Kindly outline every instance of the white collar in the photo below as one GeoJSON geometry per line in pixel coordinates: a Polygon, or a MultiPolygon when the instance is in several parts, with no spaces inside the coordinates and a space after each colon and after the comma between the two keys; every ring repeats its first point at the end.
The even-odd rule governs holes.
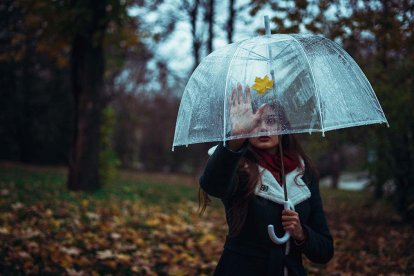
{"type": "MultiPolygon", "coordinates": [[[[283,205],[284,201],[284,192],[282,187],[271,173],[270,171],[260,166],[259,167],[259,171],[261,174],[261,178],[257,184],[255,190],[256,195],[272,201],[283,205]]],[[[301,176],[301,170],[299,167],[286,175],[286,183],[288,198],[294,206],[307,199],[310,198],[311,194],[309,189],[303,180],[301,176]]],[[[302,166],[304,166],[303,161],[301,159],[302,166]]]]}

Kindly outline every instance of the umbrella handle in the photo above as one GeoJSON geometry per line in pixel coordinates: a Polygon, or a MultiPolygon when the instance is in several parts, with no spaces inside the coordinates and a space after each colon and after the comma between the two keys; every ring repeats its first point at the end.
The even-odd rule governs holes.
{"type": "MultiPolygon", "coordinates": [[[[290,238],[290,234],[287,232],[285,232],[285,233],[281,238],[277,237],[274,231],[274,226],[272,225],[268,225],[268,234],[270,238],[274,243],[278,244],[282,244],[287,242],[290,238]]],[[[284,209],[289,209],[294,210],[294,206],[291,202],[290,200],[286,201],[285,201],[283,205],[284,205],[284,209]]]]}

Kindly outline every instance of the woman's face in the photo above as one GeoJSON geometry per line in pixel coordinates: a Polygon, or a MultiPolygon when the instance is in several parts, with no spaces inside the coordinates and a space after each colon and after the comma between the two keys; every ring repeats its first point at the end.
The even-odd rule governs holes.
{"type": "MultiPolygon", "coordinates": [[[[278,129],[278,125],[276,116],[274,111],[269,107],[265,109],[262,115],[259,123],[253,132],[267,132],[274,131],[278,129]]],[[[276,153],[276,147],[279,143],[279,139],[278,135],[272,135],[270,136],[264,136],[249,138],[249,141],[252,146],[260,149],[269,151],[271,153],[276,153]]]]}

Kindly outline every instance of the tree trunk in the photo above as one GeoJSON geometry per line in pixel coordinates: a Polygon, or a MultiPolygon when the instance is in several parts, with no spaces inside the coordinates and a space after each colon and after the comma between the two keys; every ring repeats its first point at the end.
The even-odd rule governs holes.
{"type": "Polygon", "coordinates": [[[105,18],[105,11],[106,1],[90,1],[81,3],[89,10],[92,18],[83,31],[76,34],[73,40],[71,58],[71,73],[72,91],[74,98],[75,115],[74,116],[74,129],[70,155],[69,166],[68,189],[73,190],[93,191],[100,188],[99,169],[100,133],[101,112],[103,107],[102,97],[103,93],[104,56],[103,39],[106,27],[105,18]]]}
{"type": "Polygon", "coordinates": [[[193,70],[198,66],[200,59],[200,53],[201,41],[197,34],[197,22],[198,16],[199,0],[194,0],[194,4],[190,11],[190,18],[192,30],[193,48],[194,63],[193,70]]]}
{"type": "Polygon", "coordinates": [[[206,20],[208,23],[208,31],[207,50],[208,54],[212,52],[213,50],[214,30],[214,13],[215,1],[213,0],[208,0],[207,6],[206,9],[206,20]]]}
{"type": "Polygon", "coordinates": [[[233,42],[234,25],[235,19],[235,1],[237,0],[229,0],[229,13],[227,23],[227,39],[229,44],[233,42]]]}

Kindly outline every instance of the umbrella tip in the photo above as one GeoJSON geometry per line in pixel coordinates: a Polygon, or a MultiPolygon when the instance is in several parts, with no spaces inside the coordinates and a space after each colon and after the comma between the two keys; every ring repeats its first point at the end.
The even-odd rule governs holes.
{"type": "Polygon", "coordinates": [[[264,17],[265,30],[266,36],[270,36],[271,34],[270,28],[269,17],[270,16],[266,15],[264,17]]]}

